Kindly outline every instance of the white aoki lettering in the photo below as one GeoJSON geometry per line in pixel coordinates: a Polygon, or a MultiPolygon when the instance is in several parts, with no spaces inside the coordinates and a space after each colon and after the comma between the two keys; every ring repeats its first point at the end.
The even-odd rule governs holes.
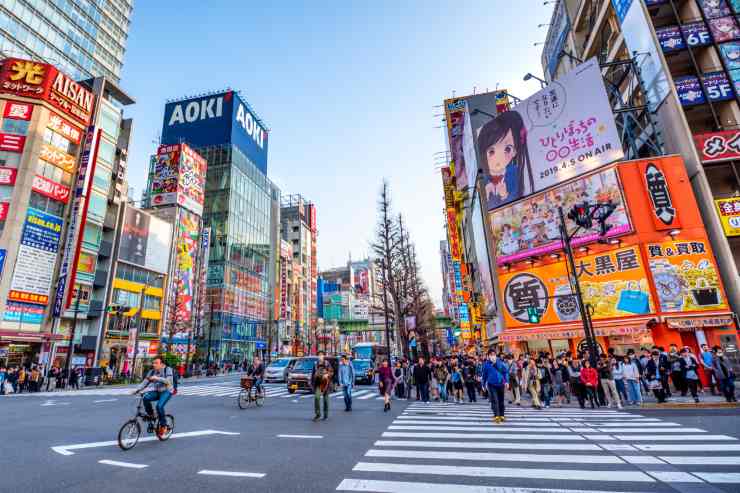
{"type": "Polygon", "coordinates": [[[261,149],[263,148],[264,142],[264,130],[263,130],[250,112],[246,111],[243,105],[239,104],[237,111],[236,119],[245,131],[261,149]]]}
{"type": "Polygon", "coordinates": [[[197,101],[189,101],[183,110],[183,103],[177,104],[173,110],[168,125],[169,126],[176,124],[191,123],[196,121],[222,117],[223,113],[223,96],[215,98],[210,98],[197,101]]]}

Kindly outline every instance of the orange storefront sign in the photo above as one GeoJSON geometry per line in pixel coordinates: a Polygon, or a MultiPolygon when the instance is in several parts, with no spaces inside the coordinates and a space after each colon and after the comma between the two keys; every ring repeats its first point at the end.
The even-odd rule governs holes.
{"type": "Polygon", "coordinates": [[[43,143],[40,151],[39,158],[56,166],[67,172],[71,173],[75,171],[76,160],[74,157],[51,145],[46,143],[43,143]]]}
{"type": "MultiPolygon", "coordinates": [[[[655,309],[650,293],[648,279],[638,246],[634,245],[582,257],[576,258],[576,269],[585,303],[594,309],[592,316],[594,320],[647,314],[655,309]]],[[[558,262],[517,272],[499,274],[499,283],[504,301],[504,317],[507,328],[526,327],[580,321],[580,312],[576,299],[572,294],[567,274],[565,260],[558,262]],[[541,311],[540,324],[529,323],[528,307],[535,307],[541,311]]]]}

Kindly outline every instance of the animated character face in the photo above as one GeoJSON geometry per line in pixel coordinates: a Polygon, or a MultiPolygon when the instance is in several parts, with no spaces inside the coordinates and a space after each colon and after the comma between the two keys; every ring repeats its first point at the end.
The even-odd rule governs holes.
{"type": "Polygon", "coordinates": [[[488,147],[485,153],[490,175],[500,175],[504,174],[506,166],[516,157],[516,149],[514,139],[510,129],[503,138],[498,142],[488,147]]]}

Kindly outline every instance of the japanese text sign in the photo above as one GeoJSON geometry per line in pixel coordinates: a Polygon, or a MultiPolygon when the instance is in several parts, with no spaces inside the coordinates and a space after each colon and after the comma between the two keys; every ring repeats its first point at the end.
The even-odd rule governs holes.
{"type": "Polygon", "coordinates": [[[49,198],[62,202],[66,204],[69,200],[70,194],[70,188],[50,180],[38,175],[35,175],[32,182],[32,190],[33,190],[49,198]]]}
{"type": "Polygon", "coordinates": [[[652,206],[651,216],[655,227],[658,231],[677,228],[681,224],[678,217],[674,199],[671,194],[661,160],[658,159],[654,160],[644,160],[639,162],[640,171],[643,177],[645,190],[652,206]]]}
{"type": "Polygon", "coordinates": [[[79,144],[82,136],[82,131],[77,127],[67,121],[60,116],[52,113],[48,121],[47,127],[53,130],[61,135],[75,144],[79,144]]]}
{"type": "Polygon", "coordinates": [[[12,101],[6,101],[5,108],[3,114],[3,118],[23,120],[28,121],[31,119],[34,106],[32,104],[16,102],[12,101]]]}
{"type": "Polygon", "coordinates": [[[740,236],[740,197],[731,197],[733,198],[719,199],[715,200],[716,205],[721,223],[726,236],[740,236]]]}
{"type": "Polygon", "coordinates": [[[0,151],[23,152],[23,150],[26,138],[25,136],[5,133],[0,133],[0,151]]]}
{"type": "Polygon", "coordinates": [[[703,163],[727,161],[740,158],[740,130],[729,130],[693,135],[694,141],[697,150],[703,163]]]}

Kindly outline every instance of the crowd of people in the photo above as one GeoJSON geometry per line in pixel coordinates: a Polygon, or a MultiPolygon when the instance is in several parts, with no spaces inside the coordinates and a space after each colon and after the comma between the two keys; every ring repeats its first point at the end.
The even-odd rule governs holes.
{"type": "Polygon", "coordinates": [[[496,406],[502,405],[506,395],[510,404],[520,406],[528,402],[536,409],[543,409],[577,402],[581,408],[641,406],[647,394],[652,394],[659,404],[676,395],[691,396],[698,404],[701,394],[708,390],[714,395],[722,395],[729,402],[735,402],[735,377],[732,366],[720,347],[709,348],[704,344],[700,355],[695,355],[689,347],[680,348],[672,345],[667,352],[663,347],[641,348],[638,353],[631,349],[621,356],[612,349],[596,358],[594,364],[587,351],[583,354],[564,352],[554,355],[544,352],[533,354],[498,354],[493,350],[485,357],[458,355],[432,358],[428,363],[422,356],[415,364],[405,360],[397,361],[392,369],[388,361],[383,361],[376,372],[381,395],[385,396],[385,410],[389,409],[391,396],[401,399],[416,399],[424,402],[437,401],[458,403],[477,402],[479,397],[491,399],[496,406]],[[702,372],[705,376],[706,388],[701,378],[702,372]]]}
{"type": "MultiPolygon", "coordinates": [[[[52,391],[65,387],[63,371],[59,366],[53,366],[46,371],[43,365],[34,365],[27,366],[23,365],[10,367],[0,366],[0,395],[19,394],[27,392],[31,393],[45,391],[52,391]]],[[[76,367],[71,369],[69,377],[69,388],[79,389],[83,374],[83,369],[76,367]]]]}

